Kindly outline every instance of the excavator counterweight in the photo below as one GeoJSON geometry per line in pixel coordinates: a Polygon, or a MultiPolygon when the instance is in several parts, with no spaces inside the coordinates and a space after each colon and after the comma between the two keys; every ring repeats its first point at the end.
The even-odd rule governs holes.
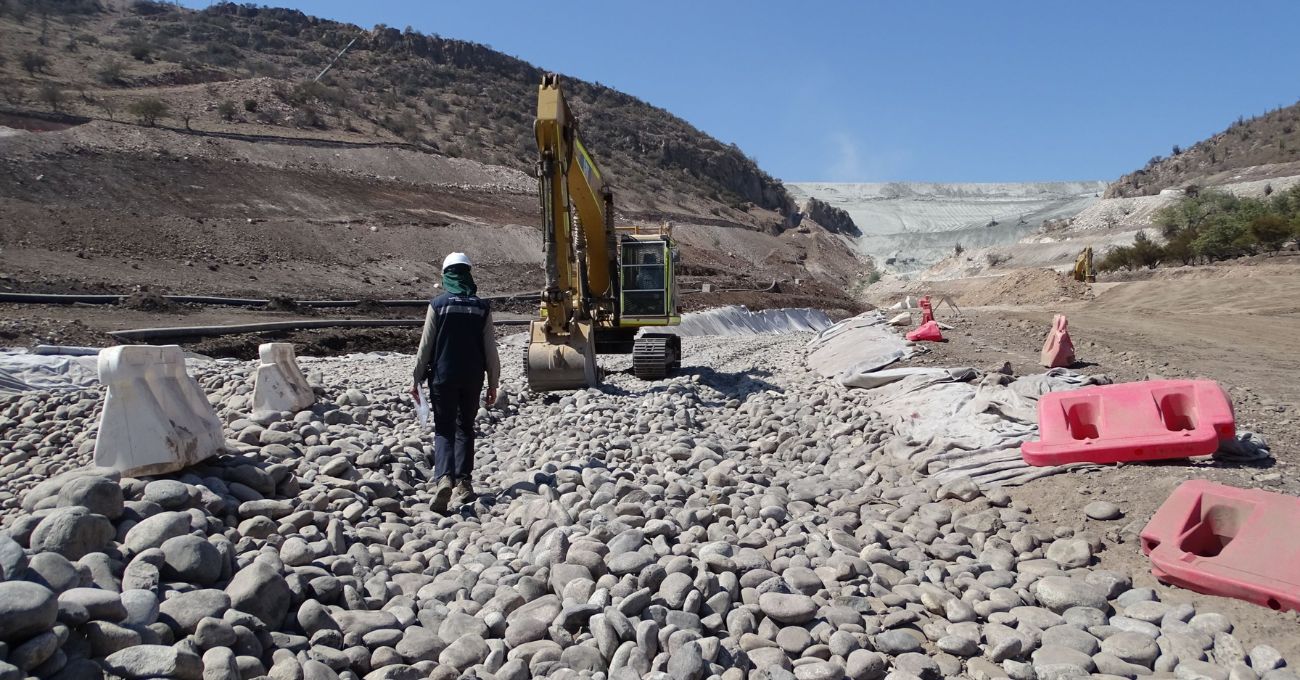
{"type": "Polygon", "coordinates": [[[535,391],[578,389],[597,385],[603,378],[596,359],[598,353],[634,354],[633,373],[647,379],[661,378],[680,364],[680,341],[674,334],[637,334],[641,327],[667,327],[680,322],[675,276],[676,254],[669,228],[614,227],[613,194],[578,132],[578,123],[562,93],[558,75],[547,74],[539,85],[535,135],[539,154],[537,166],[539,202],[541,207],[545,274],[540,319],[531,323],[529,343],[525,351],[525,369],[530,388],[535,391]]]}

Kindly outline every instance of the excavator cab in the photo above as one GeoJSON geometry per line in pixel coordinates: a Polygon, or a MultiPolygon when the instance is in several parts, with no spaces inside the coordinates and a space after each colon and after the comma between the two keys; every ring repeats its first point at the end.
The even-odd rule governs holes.
{"type": "MultiPolygon", "coordinates": [[[[633,358],[633,374],[644,380],[661,379],[680,365],[681,350],[680,337],[675,334],[648,332],[638,329],[678,325],[680,321],[675,275],[676,253],[671,240],[670,227],[647,233],[640,227],[620,228],[619,269],[619,315],[616,328],[607,334],[629,338],[633,358]]],[[[611,343],[599,343],[602,348],[616,346],[611,343]]]]}
{"type": "Polygon", "coordinates": [[[669,236],[665,233],[649,236],[640,235],[637,228],[619,230],[635,232],[622,235],[619,252],[620,292],[620,326],[659,326],[674,325],[680,321],[677,309],[677,292],[675,288],[675,266],[676,255],[669,236]]]}

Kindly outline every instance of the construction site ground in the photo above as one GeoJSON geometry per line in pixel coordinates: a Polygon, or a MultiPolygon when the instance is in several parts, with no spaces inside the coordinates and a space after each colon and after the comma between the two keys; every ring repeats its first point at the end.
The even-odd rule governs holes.
{"type": "MultiPolygon", "coordinates": [[[[1203,459],[1085,468],[1036,480],[1010,491],[1013,498],[1030,506],[1037,517],[1102,539],[1107,547],[1099,554],[1100,566],[1133,575],[1136,585],[1159,588],[1162,601],[1213,601],[1214,608],[1232,617],[1239,627],[1291,654],[1300,651],[1300,638],[1294,635],[1296,614],[1282,614],[1289,623],[1281,628],[1277,613],[1251,604],[1162,586],[1150,575],[1150,564],[1140,550],[1136,535],[1177,485],[1188,479],[1203,479],[1238,487],[1300,495],[1300,377],[1295,364],[1295,343],[1300,334],[1300,267],[1293,256],[1247,267],[1211,267],[1149,273],[1144,280],[1107,282],[1086,286],[1081,298],[1039,304],[964,306],[961,297],[982,298],[987,280],[945,281],[942,289],[959,304],[960,316],[945,304],[935,312],[939,321],[954,327],[944,333],[947,343],[929,343],[906,363],[924,366],[971,366],[993,372],[1008,363],[1017,376],[1040,372],[1039,354],[1055,313],[1066,313],[1081,372],[1105,374],[1118,383],[1159,378],[1208,378],[1218,381],[1230,394],[1238,428],[1265,436],[1275,460],[1263,466],[1232,466],[1203,459]],[[1123,518],[1105,523],[1085,518],[1083,507],[1094,500],[1112,501],[1124,510],[1123,518]]],[[[1018,297],[1042,297],[1032,289],[1025,289],[1018,297]]],[[[872,299],[883,306],[896,292],[872,299]]],[[[919,292],[925,284],[913,283],[919,292]]]]}

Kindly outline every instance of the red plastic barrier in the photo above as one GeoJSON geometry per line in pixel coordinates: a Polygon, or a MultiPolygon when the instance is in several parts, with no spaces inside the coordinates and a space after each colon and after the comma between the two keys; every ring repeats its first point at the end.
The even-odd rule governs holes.
{"type": "Polygon", "coordinates": [[[1295,529],[1300,526],[1300,498],[1265,491],[1241,489],[1193,479],[1181,484],[1162,505],[1141,533],[1142,550],[1150,556],[1155,576],[1162,581],[1203,593],[1240,599],[1275,609],[1300,610],[1300,536],[1295,529]]]}
{"type": "Polygon", "coordinates": [[[906,339],[910,341],[925,341],[940,342],[944,339],[936,321],[931,320],[924,323],[915,329],[906,334],[906,339]]]}
{"type": "Polygon", "coordinates": [[[1023,443],[1022,458],[1030,465],[1047,466],[1079,462],[1108,463],[1176,458],[1210,454],[1217,450],[1219,440],[1235,437],[1235,421],[1232,407],[1225,392],[1216,382],[1207,380],[1162,380],[1092,387],[1043,395],[1038,404],[1039,440],[1023,443]]]}
{"type": "Polygon", "coordinates": [[[1053,326],[1044,343],[1040,356],[1040,363],[1047,368],[1066,367],[1075,364],[1075,356],[1074,347],[1068,331],[1068,322],[1066,316],[1058,314],[1054,317],[1053,326]]]}
{"type": "Polygon", "coordinates": [[[922,313],[921,325],[935,321],[932,304],[929,295],[920,298],[919,303],[922,313]]]}

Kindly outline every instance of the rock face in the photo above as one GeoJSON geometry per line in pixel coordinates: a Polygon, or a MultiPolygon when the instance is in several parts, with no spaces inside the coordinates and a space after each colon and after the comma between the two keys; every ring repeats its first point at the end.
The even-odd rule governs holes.
{"type": "Polygon", "coordinates": [[[847,212],[815,197],[809,197],[803,204],[803,213],[810,218],[831,232],[851,236],[861,236],[862,232],[847,212]]]}
{"type": "MultiPolygon", "coordinates": [[[[251,365],[211,363],[193,369],[216,405],[235,451],[165,477],[135,480],[92,469],[13,487],[30,490],[27,497],[0,498],[8,519],[0,539],[0,678],[126,678],[328,680],[580,677],[879,680],[885,677],[1063,678],[1089,674],[1291,678],[1283,655],[1240,634],[1224,616],[1165,601],[1127,576],[1090,566],[1112,543],[1087,533],[1103,520],[1083,521],[1083,528],[1043,525],[1005,493],[960,477],[940,483],[923,475],[856,392],[834,387],[802,368],[807,335],[684,338],[694,369],[654,384],[611,372],[609,388],[538,397],[522,390],[518,366],[505,367],[506,403],[480,414],[474,483],[483,496],[444,513],[433,511],[429,444],[402,397],[409,366],[381,354],[303,362],[323,383],[318,403],[302,413],[250,412],[251,365]]],[[[87,442],[64,455],[89,455],[87,442]]],[[[19,408],[43,414],[40,400],[19,408]]]]}

